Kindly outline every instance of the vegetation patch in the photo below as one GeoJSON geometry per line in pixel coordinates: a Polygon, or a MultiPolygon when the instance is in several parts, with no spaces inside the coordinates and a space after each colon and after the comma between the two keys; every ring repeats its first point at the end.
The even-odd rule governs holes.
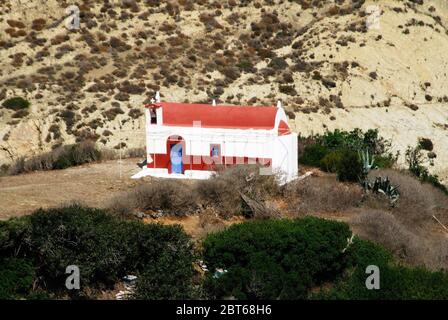
{"type": "Polygon", "coordinates": [[[211,271],[221,267],[229,271],[217,279],[212,277],[208,279],[208,289],[213,296],[220,298],[232,296],[241,299],[296,299],[305,298],[309,289],[313,286],[335,277],[341,273],[347,265],[347,260],[342,252],[351,233],[347,225],[342,223],[309,217],[299,220],[274,220],[251,222],[232,226],[222,232],[209,235],[204,241],[204,259],[211,271]]]}
{"type": "Polygon", "coordinates": [[[92,141],[86,141],[77,144],[62,146],[52,151],[36,156],[28,158],[20,158],[12,164],[9,170],[9,174],[15,175],[27,172],[35,171],[59,169],[64,169],[72,166],[76,166],[101,160],[102,156],[101,150],[100,152],[92,141]]]}
{"type": "Polygon", "coordinates": [[[324,171],[337,173],[338,177],[341,181],[350,181],[354,182],[361,181],[365,178],[364,166],[361,154],[366,151],[373,159],[372,167],[382,167],[388,168],[393,166],[396,161],[397,157],[390,152],[391,142],[380,137],[377,129],[364,132],[359,129],[355,129],[351,132],[336,130],[332,132],[327,131],[324,135],[317,135],[304,140],[306,144],[299,156],[300,163],[311,166],[318,167],[324,171]]]}
{"type": "Polygon", "coordinates": [[[260,299],[378,299],[386,300],[407,299],[446,299],[448,295],[448,274],[444,272],[433,272],[423,268],[413,268],[400,265],[395,262],[391,253],[379,245],[356,237],[349,241],[351,233],[346,224],[311,217],[296,220],[277,220],[250,222],[232,226],[225,230],[209,235],[204,241],[204,258],[211,271],[210,275],[206,278],[204,288],[211,298],[260,299]],[[370,273],[366,273],[367,266],[376,266],[380,272],[380,289],[370,291],[366,286],[366,280],[370,273]]]}
{"type": "Polygon", "coordinates": [[[191,285],[193,256],[189,239],[179,226],[166,226],[121,220],[101,210],[74,205],[66,207],[37,211],[32,215],[0,223],[0,255],[6,259],[0,266],[0,292],[3,296],[14,298],[32,293],[31,284],[35,284],[53,297],[69,294],[72,298],[85,296],[101,288],[110,288],[125,275],[130,273],[139,275],[153,271],[158,272],[157,287],[147,292],[142,288],[156,284],[145,281],[150,276],[143,276],[136,292],[136,298],[144,298],[148,297],[169,299],[190,297],[188,289],[191,285]],[[66,268],[69,264],[79,266],[82,285],[80,290],[69,291],[65,288],[66,268]],[[180,283],[185,286],[178,289],[180,283]]]}
{"type": "Polygon", "coordinates": [[[2,104],[3,107],[9,109],[16,111],[18,111],[22,109],[28,109],[30,105],[30,102],[27,100],[21,97],[14,97],[12,98],[6,99],[2,104]]]}

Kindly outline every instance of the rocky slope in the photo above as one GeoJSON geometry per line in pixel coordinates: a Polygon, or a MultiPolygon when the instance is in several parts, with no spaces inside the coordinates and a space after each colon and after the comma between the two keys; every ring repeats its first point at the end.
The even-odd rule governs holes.
{"type": "Polygon", "coordinates": [[[278,98],[283,101],[295,130],[304,135],[335,128],[378,128],[385,137],[392,139],[396,149],[403,154],[408,145],[415,145],[419,136],[433,140],[437,156],[432,170],[446,180],[448,176],[448,108],[447,76],[448,66],[448,4],[442,0],[366,1],[362,0],[224,1],[194,1],[120,0],[98,1],[15,0],[0,3],[0,55],[0,101],[15,96],[26,97],[31,103],[29,110],[20,112],[0,107],[0,165],[16,158],[46,151],[55,146],[89,138],[110,148],[144,146],[142,103],[160,89],[163,100],[194,102],[210,102],[214,97],[219,103],[240,104],[274,104],[278,98]],[[76,2],[80,13],[80,27],[73,29],[67,28],[66,7],[76,2]]]}

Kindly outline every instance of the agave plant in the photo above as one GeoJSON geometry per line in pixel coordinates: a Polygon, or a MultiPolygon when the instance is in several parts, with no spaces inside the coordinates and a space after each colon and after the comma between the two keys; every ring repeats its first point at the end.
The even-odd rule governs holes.
{"type": "Polygon", "coordinates": [[[367,177],[369,173],[373,167],[374,163],[374,158],[373,154],[372,157],[369,152],[369,150],[365,150],[361,151],[358,150],[358,155],[362,163],[362,177],[360,177],[360,181],[364,188],[364,189],[368,189],[368,186],[369,182],[367,179],[367,177]]]}
{"type": "Polygon", "coordinates": [[[391,205],[394,205],[398,199],[400,195],[398,190],[398,186],[393,186],[390,181],[388,177],[382,178],[384,177],[376,177],[373,183],[367,181],[365,185],[367,190],[369,190],[375,193],[382,194],[388,197],[391,203],[391,205]]]}
{"type": "Polygon", "coordinates": [[[370,155],[370,152],[367,150],[361,151],[363,152],[358,151],[358,153],[361,159],[361,161],[363,165],[363,172],[366,177],[370,171],[373,167],[374,163],[374,155],[370,155]]]}

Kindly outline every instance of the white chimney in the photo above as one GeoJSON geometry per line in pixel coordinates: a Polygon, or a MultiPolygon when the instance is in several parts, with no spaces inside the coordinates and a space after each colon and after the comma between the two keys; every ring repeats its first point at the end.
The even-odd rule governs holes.
{"type": "Polygon", "coordinates": [[[160,93],[161,92],[157,91],[155,97],[156,102],[158,103],[162,102],[160,100],[160,93]]]}
{"type": "Polygon", "coordinates": [[[216,102],[214,98],[212,101],[212,106],[216,106],[216,102]]]}
{"type": "Polygon", "coordinates": [[[277,103],[277,108],[282,108],[282,104],[280,100],[278,100],[277,103]]]}

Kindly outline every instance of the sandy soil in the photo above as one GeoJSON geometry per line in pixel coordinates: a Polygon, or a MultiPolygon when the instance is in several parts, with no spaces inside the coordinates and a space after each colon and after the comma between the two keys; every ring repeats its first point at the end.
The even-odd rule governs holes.
{"type": "Polygon", "coordinates": [[[124,159],[120,165],[119,160],[113,160],[101,163],[84,165],[67,169],[42,172],[37,172],[15,176],[0,177],[0,198],[2,202],[0,209],[0,219],[4,220],[16,216],[27,214],[41,207],[46,208],[72,201],[80,201],[90,206],[103,207],[111,197],[113,193],[125,190],[131,186],[139,184],[142,180],[137,181],[129,178],[140,169],[135,164],[141,159],[124,159]]]}

